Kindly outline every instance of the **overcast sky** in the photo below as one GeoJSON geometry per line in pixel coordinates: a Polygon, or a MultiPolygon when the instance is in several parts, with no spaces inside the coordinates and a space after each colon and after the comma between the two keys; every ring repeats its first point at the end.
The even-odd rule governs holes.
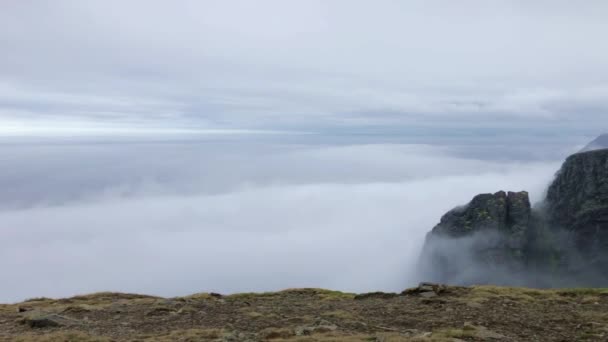
{"type": "Polygon", "coordinates": [[[608,104],[608,45],[605,41],[608,30],[608,2],[604,1],[440,1],[313,1],[52,1],[4,0],[0,4],[0,134],[70,133],[181,132],[188,130],[304,131],[366,130],[372,127],[431,127],[436,134],[444,130],[476,127],[507,130],[554,131],[594,135],[604,129],[608,104]]]}

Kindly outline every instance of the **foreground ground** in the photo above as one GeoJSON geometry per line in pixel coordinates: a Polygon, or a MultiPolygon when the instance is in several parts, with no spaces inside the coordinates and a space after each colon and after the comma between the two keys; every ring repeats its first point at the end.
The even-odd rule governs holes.
{"type": "Polygon", "coordinates": [[[398,294],[377,293],[358,295],[315,289],[296,289],[273,293],[222,295],[206,293],[170,299],[139,295],[112,293],[101,293],[64,299],[39,298],[13,305],[0,305],[0,341],[15,341],[301,341],[585,341],[608,341],[608,289],[538,290],[481,286],[468,288],[435,286],[423,286],[398,294]]]}

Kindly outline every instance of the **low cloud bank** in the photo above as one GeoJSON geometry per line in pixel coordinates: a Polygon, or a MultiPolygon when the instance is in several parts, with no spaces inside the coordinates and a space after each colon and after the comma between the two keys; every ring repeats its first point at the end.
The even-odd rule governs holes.
{"type": "MultiPolygon", "coordinates": [[[[26,171],[19,186],[32,190],[18,203],[0,209],[0,265],[4,279],[0,287],[0,302],[15,301],[34,296],[64,296],[103,290],[145,293],[169,296],[205,291],[229,292],[274,290],[291,287],[321,287],[357,292],[379,290],[398,291],[421,280],[416,267],[425,236],[444,212],[482,192],[529,189],[534,200],[539,198],[560,162],[493,162],[454,157],[437,147],[404,145],[284,146],[204,148],[190,145],[164,146],[151,150],[141,147],[57,146],[50,155],[47,147],[31,147],[21,157],[13,156],[10,164],[26,171]],[[79,158],[92,152],[100,165],[114,165],[90,170],[79,158]],[[45,177],[32,171],[39,162],[57,168],[45,177]],[[44,197],[37,193],[30,183],[38,184],[49,191],[44,197]],[[137,153],[139,158],[128,160],[129,153],[137,153]],[[117,159],[125,158],[120,166],[111,163],[117,159]]],[[[16,169],[11,173],[4,172],[0,181],[15,180],[16,169]]]]}

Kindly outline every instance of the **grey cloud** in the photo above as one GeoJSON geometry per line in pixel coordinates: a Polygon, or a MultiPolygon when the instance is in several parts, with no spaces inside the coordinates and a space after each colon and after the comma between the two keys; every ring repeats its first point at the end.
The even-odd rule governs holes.
{"type": "Polygon", "coordinates": [[[550,160],[525,163],[514,161],[486,161],[456,157],[442,147],[411,145],[341,145],[251,143],[227,140],[223,143],[147,144],[21,144],[2,147],[3,165],[10,165],[0,172],[4,207],[0,211],[0,265],[7,279],[0,286],[0,302],[14,301],[34,296],[67,296],[79,293],[106,290],[147,293],[171,296],[203,291],[231,292],[272,290],[290,287],[324,287],[350,291],[399,290],[419,280],[415,267],[425,233],[434,225],[443,212],[458,204],[465,203],[474,193],[526,188],[537,200],[559,164],[550,160]],[[22,201],[7,207],[6,199],[22,201]]]}
{"type": "Polygon", "coordinates": [[[68,122],[165,127],[299,129],[316,126],[334,127],[344,125],[416,125],[421,123],[447,127],[465,122],[495,127],[517,119],[519,126],[540,125],[566,120],[591,133],[602,121],[607,106],[604,94],[608,79],[608,50],[601,43],[608,28],[602,14],[607,4],[596,0],[579,7],[562,1],[530,4],[510,0],[489,6],[479,0],[456,4],[445,1],[403,3],[395,2],[321,1],[291,2],[288,6],[281,1],[245,2],[186,1],[169,4],[161,2],[54,2],[52,6],[28,1],[4,3],[0,16],[0,39],[4,45],[0,66],[3,89],[0,120],[17,117],[34,121],[38,118],[68,122]]]}

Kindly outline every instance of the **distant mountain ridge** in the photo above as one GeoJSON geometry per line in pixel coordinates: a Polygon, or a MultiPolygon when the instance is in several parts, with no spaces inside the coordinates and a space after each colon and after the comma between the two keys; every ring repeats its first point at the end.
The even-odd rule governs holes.
{"type": "Polygon", "coordinates": [[[476,195],[468,205],[451,210],[442,217],[440,223],[428,233],[420,262],[420,269],[427,280],[459,285],[488,284],[544,287],[567,286],[608,286],[608,199],[608,134],[604,134],[588,145],[585,150],[567,158],[548,189],[546,199],[532,208],[526,191],[476,195]]]}
{"type": "Polygon", "coordinates": [[[586,152],[594,150],[603,149],[607,149],[608,147],[608,133],[606,133],[599,136],[584,147],[580,152],[586,152]]]}

